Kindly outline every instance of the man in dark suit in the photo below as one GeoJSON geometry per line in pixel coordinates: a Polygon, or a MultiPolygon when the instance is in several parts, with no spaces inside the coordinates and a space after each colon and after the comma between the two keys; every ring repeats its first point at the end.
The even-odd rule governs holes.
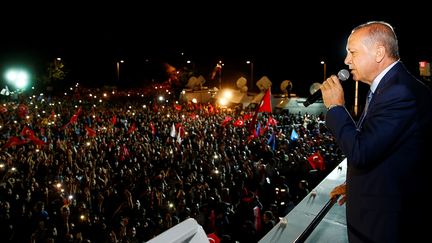
{"type": "Polygon", "coordinates": [[[344,92],[339,80],[334,74],[321,85],[324,104],[328,109],[326,116],[326,125],[332,132],[338,144],[346,156],[348,166],[346,183],[335,188],[329,195],[334,198],[340,195],[339,204],[346,202],[346,211],[348,236],[349,242],[423,242],[431,239],[426,225],[431,219],[431,205],[425,198],[430,192],[432,146],[429,145],[432,138],[432,92],[427,86],[410,74],[400,60],[397,36],[389,23],[375,21],[358,26],[352,31],[347,43],[347,55],[345,60],[355,81],[360,81],[369,85],[368,102],[359,120],[355,123],[344,105],[344,92]]]}

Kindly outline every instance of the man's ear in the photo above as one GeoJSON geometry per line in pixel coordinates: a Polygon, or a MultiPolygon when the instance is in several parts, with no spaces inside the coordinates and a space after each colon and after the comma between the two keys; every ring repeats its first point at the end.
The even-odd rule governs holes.
{"type": "Polygon", "coordinates": [[[376,49],[376,55],[375,59],[378,63],[382,61],[384,59],[386,52],[386,50],[384,46],[380,45],[378,45],[376,49]]]}

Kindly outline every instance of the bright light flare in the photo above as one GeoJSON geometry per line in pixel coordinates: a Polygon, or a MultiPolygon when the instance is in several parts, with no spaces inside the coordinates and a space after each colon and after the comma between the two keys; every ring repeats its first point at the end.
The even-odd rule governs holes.
{"type": "Polygon", "coordinates": [[[5,77],[8,83],[9,83],[13,85],[18,89],[23,89],[28,86],[29,80],[29,75],[26,71],[18,69],[11,69],[6,72],[5,77]]]}

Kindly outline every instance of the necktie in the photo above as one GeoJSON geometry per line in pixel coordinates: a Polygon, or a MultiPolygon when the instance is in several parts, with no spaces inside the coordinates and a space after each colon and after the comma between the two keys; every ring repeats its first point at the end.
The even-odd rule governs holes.
{"type": "Polygon", "coordinates": [[[360,128],[363,121],[367,113],[368,107],[373,95],[373,93],[370,89],[368,92],[368,95],[366,101],[364,110],[357,124],[357,127],[360,128]]]}
{"type": "Polygon", "coordinates": [[[366,101],[364,112],[365,115],[366,113],[367,112],[370,101],[372,99],[373,93],[370,89],[368,92],[368,95],[366,101]]]}

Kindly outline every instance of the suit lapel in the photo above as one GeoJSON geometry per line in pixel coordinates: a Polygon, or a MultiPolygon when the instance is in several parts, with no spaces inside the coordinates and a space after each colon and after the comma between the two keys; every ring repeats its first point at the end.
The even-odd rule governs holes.
{"type": "MultiPolygon", "coordinates": [[[[374,102],[376,99],[390,83],[390,80],[394,80],[394,76],[399,72],[403,70],[400,69],[405,69],[404,65],[400,62],[398,62],[385,74],[380,82],[377,87],[373,95],[373,96],[369,102],[368,107],[368,111],[370,111],[373,106],[374,102]]],[[[365,119],[367,115],[367,113],[371,113],[364,110],[363,111],[356,125],[358,131],[360,130],[365,119]]]]}

